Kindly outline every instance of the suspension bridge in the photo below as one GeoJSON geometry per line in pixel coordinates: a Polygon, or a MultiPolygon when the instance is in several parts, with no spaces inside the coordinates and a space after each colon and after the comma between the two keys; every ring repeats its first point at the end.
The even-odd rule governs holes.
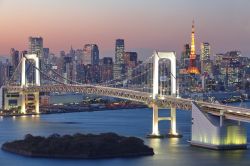
{"type": "Polygon", "coordinates": [[[50,93],[57,92],[65,92],[91,94],[102,96],[107,96],[140,102],[148,105],[153,110],[152,123],[152,129],[151,138],[156,138],[162,136],[159,131],[158,125],[160,121],[169,120],[171,125],[168,137],[180,137],[176,128],[176,110],[183,110],[192,111],[192,129],[191,144],[193,145],[216,149],[241,149],[247,147],[247,138],[246,130],[242,122],[250,123],[250,110],[245,108],[236,107],[201,101],[197,101],[190,99],[186,99],[179,97],[178,91],[176,71],[176,57],[175,52],[154,52],[152,56],[136,67],[128,74],[121,76],[121,80],[111,80],[103,83],[95,84],[83,84],[64,77],[59,73],[49,68],[57,77],[52,77],[40,68],[39,59],[36,54],[27,54],[23,56],[11,79],[5,85],[1,87],[1,105],[4,110],[11,109],[9,102],[16,98],[21,114],[26,114],[31,104],[35,113],[39,114],[39,92],[46,92],[50,93]],[[27,68],[26,63],[30,63],[34,70],[33,84],[27,81],[27,68]],[[170,109],[170,117],[159,117],[159,111],[164,108],[170,109]],[[41,84],[40,75],[51,81],[49,84],[41,84]],[[170,84],[169,86],[166,77],[170,78],[170,84]],[[29,100],[30,97],[34,100],[29,100]]]}

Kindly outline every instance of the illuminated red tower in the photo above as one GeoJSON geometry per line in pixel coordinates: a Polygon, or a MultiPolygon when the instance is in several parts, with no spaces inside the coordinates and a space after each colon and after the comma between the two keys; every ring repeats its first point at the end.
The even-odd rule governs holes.
{"type": "Polygon", "coordinates": [[[195,43],[195,31],[194,22],[193,20],[192,27],[191,42],[190,58],[190,63],[188,69],[188,73],[191,74],[200,74],[200,72],[198,68],[196,66],[196,58],[195,43]]]}

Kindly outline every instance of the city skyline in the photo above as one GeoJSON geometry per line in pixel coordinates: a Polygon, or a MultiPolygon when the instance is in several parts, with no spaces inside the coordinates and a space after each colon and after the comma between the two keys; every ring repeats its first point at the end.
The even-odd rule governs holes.
{"type": "Polygon", "coordinates": [[[198,165],[211,166],[249,165],[250,133],[250,49],[249,45],[250,41],[250,1],[240,0],[119,0],[0,0],[0,132],[1,136],[0,165],[22,165],[29,166],[46,164],[48,166],[81,165],[128,166],[141,165],[146,166],[159,165],[194,166],[198,165]]]}
{"type": "Polygon", "coordinates": [[[58,54],[60,50],[69,50],[71,45],[75,48],[83,48],[84,44],[89,43],[96,43],[100,48],[100,56],[110,56],[114,57],[115,52],[114,47],[115,39],[121,38],[125,39],[126,49],[136,51],[146,57],[151,54],[154,49],[176,51],[179,56],[184,44],[190,42],[190,30],[193,18],[196,24],[197,38],[196,45],[200,54],[199,46],[201,42],[210,42],[212,53],[223,53],[232,50],[241,50],[244,56],[250,56],[250,50],[248,46],[250,31],[250,21],[246,18],[250,13],[248,9],[250,3],[243,0],[231,2],[224,0],[218,1],[209,1],[203,2],[192,0],[187,3],[183,0],[172,1],[167,1],[159,0],[146,2],[141,0],[131,1],[123,1],[118,4],[113,0],[100,1],[94,0],[88,0],[84,1],[76,0],[75,1],[55,0],[53,2],[46,0],[42,1],[26,0],[22,1],[14,0],[2,0],[0,3],[0,18],[2,21],[0,35],[0,55],[9,55],[10,48],[15,48],[19,50],[23,50],[28,48],[28,44],[27,40],[29,36],[42,36],[44,39],[44,47],[49,47],[54,53],[58,54]]]}

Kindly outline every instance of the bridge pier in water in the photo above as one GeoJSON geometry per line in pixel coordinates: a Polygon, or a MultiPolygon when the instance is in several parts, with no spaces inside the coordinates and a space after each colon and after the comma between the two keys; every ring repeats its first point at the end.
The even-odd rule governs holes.
{"type": "Polygon", "coordinates": [[[159,117],[158,106],[155,104],[154,103],[152,108],[153,110],[153,116],[152,123],[153,121],[152,128],[152,134],[150,135],[155,136],[159,136],[159,125],[158,127],[159,117]]]}
{"type": "Polygon", "coordinates": [[[243,125],[241,125],[238,121],[228,120],[224,119],[223,111],[221,111],[221,115],[219,117],[206,113],[203,111],[201,109],[197,104],[193,103],[192,104],[192,128],[191,145],[206,148],[219,150],[223,150],[228,149],[226,150],[235,149],[246,149],[247,147],[247,137],[246,130],[243,125]]]}
{"type": "Polygon", "coordinates": [[[169,59],[171,63],[171,94],[172,96],[176,96],[176,56],[174,52],[155,52],[153,58],[153,95],[152,95],[154,102],[152,106],[153,111],[152,126],[152,134],[147,137],[150,138],[158,138],[169,137],[169,138],[173,137],[178,138],[183,137],[177,133],[176,128],[176,108],[171,106],[170,113],[170,117],[159,117],[159,109],[157,103],[158,98],[159,90],[159,60],[162,59],[169,59]],[[169,133],[165,135],[161,135],[159,132],[159,121],[163,121],[161,120],[169,120],[171,124],[170,132],[169,133]]]}
{"type": "Polygon", "coordinates": [[[176,130],[176,108],[175,107],[171,107],[171,111],[170,109],[171,113],[171,125],[170,134],[169,132],[168,136],[171,137],[179,136],[176,130]]]}
{"type": "MultiPolygon", "coordinates": [[[[25,114],[27,113],[27,109],[31,109],[32,110],[37,114],[39,114],[40,113],[39,108],[39,92],[28,93],[22,92],[21,93],[21,113],[25,114]]],[[[35,75],[35,79],[34,81],[36,86],[40,86],[40,73],[38,70],[40,65],[39,64],[39,57],[35,54],[26,54],[28,55],[24,55],[24,58],[23,56],[22,60],[21,85],[23,87],[27,87],[28,85],[28,83],[26,81],[26,60],[30,60],[30,59],[35,61],[35,68],[36,66],[35,75]]]]}
{"type": "Polygon", "coordinates": [[[176,130],[176,108],[174,107],[173,106],[170,110],[170,117],[159,117],[159,109],[157,105],[158,104],[153,104],[152,109],[153,113],[152,122],[152,133],[146,137],[151,138],[165,138],[163,137],[172,138],[180,138],[183,136],[179,134],[178,134],[176,130]],[[159,129],[159,122],[166,120],[170,121],[170,129],[169,133],[165,134],[160,134],[159,129]]]}
{"type": "MultiPolygon", "coordinates": [[[[38,114],[40,113],[39,108],[39,92],[30,92],[28,93],[22,90],[23,91],[15,91],[11,92],[3,91],[1,88],[1,99],[2,103],[1,107],[6,110],[14,109],[18,110],[19,113],[24,114],[38,114]]],[[[23,56],[21,60],[21,87],[24,88],[29,86],[29,85],[26,80],[26,60],[34,60],[35,62],[35,67],[38,68],[35,70],[35,74],[34,85],[36,86],[40,86],[40,73],[37,69],[39,69],[39,59],[37,55],[35,54],[27,54],[23,56]]]]}
{"type": "Polygon", "coordinates": [[[21,100],[21,108],[20,112],[23,114],[26,114],[26,97],[24,92],[20,92],[21,100]]]}

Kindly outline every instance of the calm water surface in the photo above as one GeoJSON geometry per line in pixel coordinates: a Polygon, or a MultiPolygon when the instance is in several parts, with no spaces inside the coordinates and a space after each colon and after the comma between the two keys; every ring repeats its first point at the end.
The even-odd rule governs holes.
{"type": "MultiPolygon", "coordinates": [[[[197,148],[189,146],[188,141],[190,138],[191,116],[191,112],[187,111],[178,111],[177,116],[177,124],[178,132],[183,134],[184,137],[180,139],[164,139],[160,140],[156,139],[149,140],[145,139],[145,135],[151,133],[152,111],[149,109],[131,109],[129,110],[116,110],[110,111],[88,112],[76,113],[60,114],[42,115],[38,117],[26,117],[6,118],[0,119],[0,145],[7,141],[23,138],[24,135],[30,133],[36,135],[41,135],[46,136],[53,133],[66,134],[72,134],[77,132],[86,133],[91,133],[114,132],[128,136],[136,136],[145,140],[146,144],[154,148],[155,154],[154,156],[135,158],[124,158],[93,160],[78,160],[56,159],[29,158],[5,152],[0,150],[0,166],[53,166],[66,166],[70,165],[79,166],[77,165],[96,166],[100,165],[107,166],[187,166],[191,165],[196,166],[250,166],[250,150],[224,151],[220,152],[211,150],[197,148]]],[[[160,122],[160,129],[161,133],[166,133],[169,129],[169,122],[160,122]]],[[[246,124],[248,132],[248,142],[250,142],[250,126],[246,124]]],[[[159,114],[167,115],[169,111],[161,110],[159,114]]],[[[250,102],[246,104],[250,107],[250,102]]]]}

